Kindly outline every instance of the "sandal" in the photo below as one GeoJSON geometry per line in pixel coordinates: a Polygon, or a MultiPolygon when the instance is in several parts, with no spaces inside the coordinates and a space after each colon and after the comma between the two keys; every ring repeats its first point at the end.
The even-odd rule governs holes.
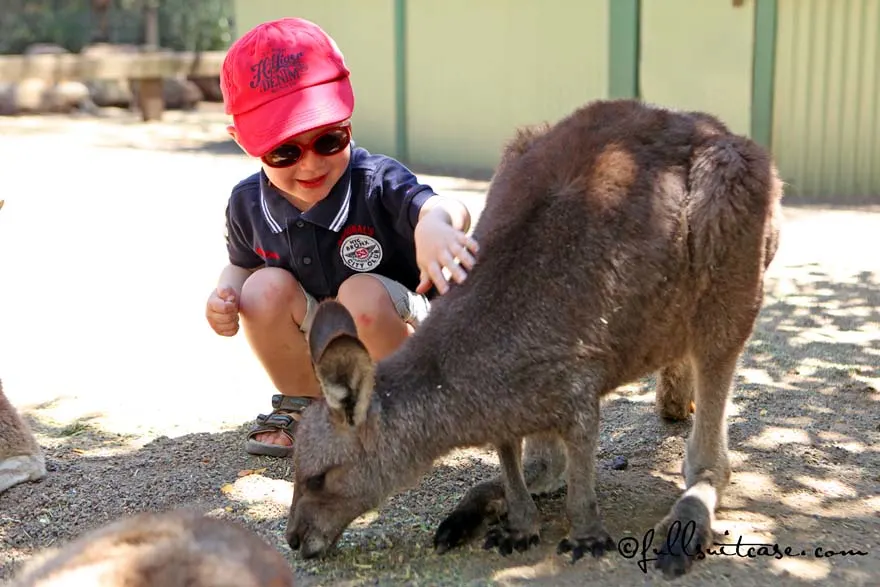
{"type": "Polygon", "coordinates": [[[312,402],[314,398],[285,396],[280,394],[274,394],[272,398],[272,411],[269,415],[259,414],[256,419],[256,424],[247,434],[246,452],[255,455],[277,457],[289,457],[293,452],[293,445],[295,428],[303,412],[312,402]],[[286,446],[266,443],[258,441],[254,438],[257,434],[273,431],[282,431],[290,440],[292,445],[286,446]]]}

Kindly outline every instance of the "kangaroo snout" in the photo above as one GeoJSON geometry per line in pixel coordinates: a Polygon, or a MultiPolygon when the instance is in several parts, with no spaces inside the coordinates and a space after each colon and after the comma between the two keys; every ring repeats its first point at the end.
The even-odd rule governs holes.
{"type": "Polygon", "coordinates": [[[287,543],[293,552],[299,551],[301,556],[305,559],[317,558],[321,556],[333,546],[341,535],[347,523],[338,528],[325,526],[321,527],[309,521],[307,517],[302,514],[302,509],[295,504],[289,515],[285,535],[287,543]]]}
{"type": "Polygon", "coordinates": [[[292,551],[300,551],[300,555],[305,559],[311,559],[321,557],[330,547],[335,541],[328,540],[313,529],[296,527],[287,528],[286,535],[286,540],[292,551]]]}

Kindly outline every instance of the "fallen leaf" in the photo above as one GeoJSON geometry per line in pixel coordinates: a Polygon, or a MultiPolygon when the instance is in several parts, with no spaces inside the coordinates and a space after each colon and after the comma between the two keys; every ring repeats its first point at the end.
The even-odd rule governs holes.
{"type": "Polygon", "coordinates": [[[225,494],[228,494],[234,491],[234,487],[232,484],[228,483],[220,487],[220,491],[225,494]]]}
{"type": "Polygon", "coordinates": [[[265,472],[268,468],[262,468],[258,469],[253,470],[249,469],[242,470],[237,473],[238,477],[242,477],[254,474],[261,474],[265,472]]]}

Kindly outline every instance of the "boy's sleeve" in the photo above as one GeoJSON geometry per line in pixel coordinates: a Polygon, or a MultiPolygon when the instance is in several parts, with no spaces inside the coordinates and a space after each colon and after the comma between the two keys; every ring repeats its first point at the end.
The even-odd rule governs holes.
{"type": "Polygon", "coordinates": [[[380,181],[381,197],[384,207],[395,219],[395,227],[398,233],[412,238],[422,205],[436,193],[429,185],[420,183],[417,178],[407,167],[393,159],[389,159],[382,169],[380,181]]]}
{"type": "Polygon", "coordinates": [[[246,233],[240,222],[238,222],[234,213],[234,204],[231,200],[226,208],[225,235],[226,244],[230,263],[237,266],[247,269],[252,269],[264,264],[264,260],[255,252],[249,243],[251,240],[246,237],[246,233]]]}

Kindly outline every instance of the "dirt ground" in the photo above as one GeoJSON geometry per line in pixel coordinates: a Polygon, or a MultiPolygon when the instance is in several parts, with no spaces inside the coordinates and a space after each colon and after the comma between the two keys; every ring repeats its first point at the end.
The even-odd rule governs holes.
{"type": "MultiPolygon", "coordinates": [[[[393,497],[384,507],[355,521],[329,559],[305,562],[282,541],[291,491],[289,463],[244,453],[244,431],[257,413],[267,410],[272,388],[240,336],[228,340],[213,335],[203,319],[204,302],[224,261],[223,213],[230,186],[256,168],[225,139],[223,115],[214,109],[198,113],[170,113],[163,124],[142,125],[128,113],[107,111],[104,117],[0,118],[0,159],[3,171],[0,224],[0,372],[8,396],[30,420],[47,455],[49,476],[39,483],[21,485],[0,496],[0,579],[7,579],[38,550],[62,545],[73,537],[124,514],[185,506],[244,522],[288,557],[300,585],[653,585],[667,582],[658,574],[617,553],[571,565],[554,550],[564,532],[561,494],[539,502],[546,524],[540,547],[530,552],[503,557],[476,544],[455,553],[437,556],[430,547],[435,526],[471,484],[496,472],[494,455],[477,449],[449,454],[417,487],[393,497]]],[[[678,585],[880,585],[880,216],[880,210],[788,208],[780,252],[771,269],[765,305],[737,376],[729,424],[735,471],[715,528],[729,542],[777,544],[800,556],[781,557],[713,556],[702,562],[678,585]],[[815,548],[851,554],[816,558],[815,548]]],[[[647,380],[616,392],[604,402],[598,492],[608,529],[616,539],[641,538],[667,510],[683,489],[679,471],[688,424],[666,425],[654,416],[652,382],[647,380]],[[609,466],[615,456],[628,459],[624,471],[609,466]]],[[[463,199],[479,214],[485,183],[431,175],[428,182],[463,199]]]]}

